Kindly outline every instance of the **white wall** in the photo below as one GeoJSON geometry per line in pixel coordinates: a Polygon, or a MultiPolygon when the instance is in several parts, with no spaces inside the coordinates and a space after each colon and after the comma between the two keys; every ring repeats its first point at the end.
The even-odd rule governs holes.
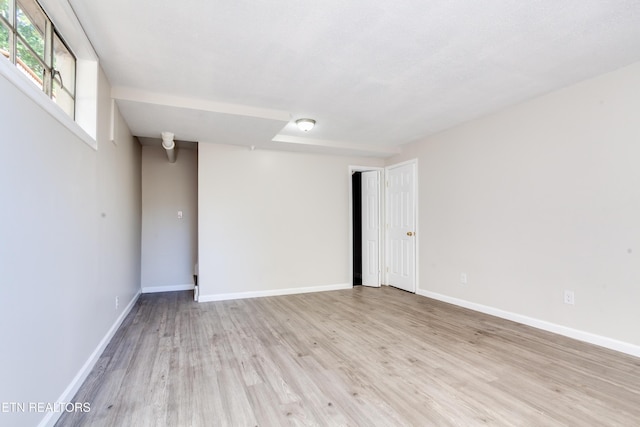
{"type": "Polygon", "coordinates": [[[288,291],[299,292],[312,287],[348,286],[351,282],[349,275],[349,204],[348,195],[350,178],[348,165],[382,166],[382,160],[319,155],[263,150],[250,151],[246,148],[228,145],[201,143],[199,147],[199,253],[201,300],[221,299],[233,296],[264,295],[288,291]]]}
{"type": "Polygon", "coordinates": [[[193,287],[193,271],[197,256],[197,152],[194,145],[194,149],[177,148],[176,163],[168,163],[166,151],[159,146],[142,146],[142,236],[141,281],[143,292],[153,292],[171,290],[188,289],[193,287]],[[183,219],[178,219],[178,211],[183,211],[183,219]]]}
{"type": "MultiPolygon", "coordinates": [[[[0,321],[2,328],[0,359],[0,402],[56,402],[69,386],[130,302],[139,293],[140,213],[140,148],[128,132],[122,118],[118,116],[117,146],[108,140],[110,116],[109,85],[104,75],[99,73],[98,152],[88,145],[22,93],[4,76],[0,74],[0,127],[2,135],[0,162],[0,321]],[[120,297],[120,308],[115,309],[115,296],[120,297]]],[[[38,424],[47,413],[0,413],[0,425],[31,426],[38,424]]]]}
{"type": "Polygon", "coordinates": [[[402,155],[389,160],[389,164],[412,158],[419,158],[419,200],[420,292],[464,303],[468,302],[543,321],[632,345],[621,348],[637,353],[640,342],[640,131],[640,67],[638,63],[464,125],[406,147],[402,155]],[[563,290],[575,291],[575,306],[563,304],[563,290]],[[461,272],[468,274],[468,285],[460,285],[461,272]]]}

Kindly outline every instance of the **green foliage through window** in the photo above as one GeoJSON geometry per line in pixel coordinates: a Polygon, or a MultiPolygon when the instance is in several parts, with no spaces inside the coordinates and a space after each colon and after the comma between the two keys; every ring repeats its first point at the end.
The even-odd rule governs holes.
{"type": "Polygon", "coordinates": [[[9,19],[10,15],[9,6],[9,0],[0,0],[0,51],[1,49],[0,55],[8,57],[9,49],[9,30],[7,26],[10,22],[9,19]]]}
{"type": "Polygon", "coordinates": [[[35,52],[40,58],[44,60],[45,42],[43,34],[45,30],[43,28],[41,32],[21,8],[17,8],[17,28],[18,32],[26,42],[35,52]]]}
{"type": "Polygon", "coordinates": [[[0,16],[4,17],[7,20],[9,20],[10,13],[9,10],[9,0],[0,0],[0,16]]]}
{"type": "Polygon", "coordinates": [[[0,51],[1,49],[0,55],[1,54],[8,57],[9,47],[9,33],[8,29],[4,26],[4,24],[0,22],[0,51]]]}

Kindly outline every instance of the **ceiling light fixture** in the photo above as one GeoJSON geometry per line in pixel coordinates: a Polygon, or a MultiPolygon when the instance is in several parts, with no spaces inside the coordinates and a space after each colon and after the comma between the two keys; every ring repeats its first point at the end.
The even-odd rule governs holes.
{"type": "Polygon", "coordinates": [[[315,125],[316,121],[312,119],[307,118],[303,118],[296,120],[296,122],[295,122],[299,129],[305,132],[307,132],[311,130],[315,125]]]}

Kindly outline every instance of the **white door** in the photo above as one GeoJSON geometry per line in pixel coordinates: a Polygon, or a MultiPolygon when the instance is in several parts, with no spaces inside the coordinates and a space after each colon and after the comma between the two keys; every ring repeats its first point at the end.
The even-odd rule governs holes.
{"type": "Polygon", "coordinates": [[[379,171],[369,171],[361,173],[362,181],[362,281],[362,285],[367,286],[380,287],[380,232],[379,181],[379,171]]]}
{"type": "Polygon", "coordinates": [[[388,181],[387,196],[388,252],[387,258],[388,272],[388,284],[395,287],[411,292],[415,292],[416,239],[415,234],[416,230],[415,181],[415,174],[416,166],[414,162],[396,166],[392,166],[387,169],[387,177],[388,181]]]}

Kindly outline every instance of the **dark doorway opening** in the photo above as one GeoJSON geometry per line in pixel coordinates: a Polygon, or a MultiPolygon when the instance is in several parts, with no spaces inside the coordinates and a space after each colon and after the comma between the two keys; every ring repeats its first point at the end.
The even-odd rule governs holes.
{"type": "Polygon", "coordinates": [[[352,202],[353,210],[352,208],[353,216],[352,220],[353,228],[353,286],[362,285],[362,184],[362,172],[354,172],[352,175],[352,192],[353,198],[352,202]]]}

